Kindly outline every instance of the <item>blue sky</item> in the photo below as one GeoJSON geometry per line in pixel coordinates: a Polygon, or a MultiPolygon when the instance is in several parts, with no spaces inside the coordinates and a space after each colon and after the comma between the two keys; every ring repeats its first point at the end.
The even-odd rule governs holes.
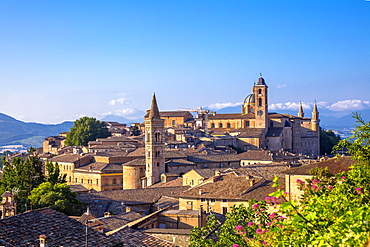
{"type": "Polygon", "coordinates": [[[309,113],[315,99],[325,114],[338,116],[364,109],[370,109],[370,1],[361,0],[285,1],[263,0],[205,1],[143,1],[82,1],[56,0],[52,1],[0,0],[0,77],[1,95],[0,112],[24,121],[47,123],[58,123],[68,120],[74,120],[84,115],[100,118],[112,114],[130,118],[141,117],[150,104],[152,92],[156,93],[160,110],[176,110],[180,108],[196,108],[201,106],[216,109],[240,104],[250,92],[261,71],[268,85],[270,109],[277,112],[287,109],[297,109],[301,100],[309,113]]]}

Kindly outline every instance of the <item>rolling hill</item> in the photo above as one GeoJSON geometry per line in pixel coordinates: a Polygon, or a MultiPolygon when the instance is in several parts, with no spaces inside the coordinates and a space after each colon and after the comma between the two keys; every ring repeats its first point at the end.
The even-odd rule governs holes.
{"type": "Polygon", "coordinates": [[[73,125],[73,122],[65,122],[58,124],[51,124],[29,123],[23,122],[7,115],[0,113],[0,146],[7,145],[14,145],[19,144],[24,146],[28,148],[32,146],[37,148],[42,146],[42,142],[46,137],[56,135],[67,130],[68,132],[73,125]]]}

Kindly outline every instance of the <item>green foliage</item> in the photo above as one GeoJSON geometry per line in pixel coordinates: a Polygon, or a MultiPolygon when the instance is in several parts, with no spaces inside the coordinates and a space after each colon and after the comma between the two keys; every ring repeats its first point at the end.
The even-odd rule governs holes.
{"type": "Polygon", "coordinates": [[[64,213],[68,215],[78,215],[82,213],[83,204],[77,200],[77,194],[71,191],[69,186],[65,184],[61,184],[59,183],[53,184],[49,182],[46,182],[41,184],[36,188],[31,191],[31,195],[29,197],[35,209],[36,208],[44,207],[48,206],[56,210],[64,213]]]}
{"type": "Polygon", "coordinates": [[[87,146],[89,141],[94,141],[98,138],[105,138],[111,135],[110,134],[104,122],[101,122],[91,117],[82,117],[74,122],[74,126],[71,129],[66,138],[65,144],[71,146],[77,146],[81,145],[83,146],[87,146]]]}
{"type": "Polygon", "coordinates": [[[47,176],[46,177],[46,182],[50,182],[51,184],[62,183],[66,183],[66,178],[67,174],[60,174],[60,171],[58,163],[53,164],[50,160],[46,161],[45,166],[47,176]]]}
{"type": "Polygon", "coordinates": [[[370,160],[370,122],[366,123],[363,119],[362,121],[360,114],[354,112],[353,116],[356,120],[355,129],[351,137],[340,141],[335,147],[336,150],[347,149],[349,154],[351,154],[354,159],[358,162],[366,164],[369,164],[370,160]]]}
{"type": "Polygon", "coordinates": [[[241,246],[245,243],[245,238],[253,238],[259,230],[261,228],[266,227],[270,220],[266,202],[258,202],[254,200],[250,200],[247,207],[242,204],[232,207],[230,212],[226,214],[226,221],[221,225],[217,218],[213,215],[210,216],[205,227],[198,228],[196,227],[192,229],[190,237],[190,247],[211,246],[232,246],[233,244],[237,244],[241,246]],[[206,238],[210,235],[212,235],[212,239],[217,239],[217,242],[206,238]],[[242,234],[244,238],[240,238],[242,234]]]}
{"type": "MultiPolygon", "coordinates": [[[[228,215],[224,225],[219,227],[220,231],[217,235],[219,242],[208,244],[204,240],[205,234],[209,232],[208,224],[201,232],[198,228],[192,231],[191,242],[193,246],[219,246],[224,245],[236,247],[243,246],[365,246],[369,240],[370,230],[370,209],[369,205],[370,199],[370,123],[363,122],[360,116],[355,114],[354,116],[359,123],[352,137],[339,142],[336,148],[347,148],[357,162],[349,171],[334,175],[329,173],[327,169],[315,169],[310,172],[314,177],[306,181],[297,180],[297,183],[303,191],[303,196],[298,200],[287,201],[286,192],[279,189],[264,200],[275,211],[266,217],[266,210],[261,210],[257,207],[253,207],[248,210],[239,211],[234,208],[228,215]]],[[[279,186],[279,181],[274,178],[274,187],[279,186]]],[[[257,205],[264,205],[259,201],[257,205]]]]}
{"type": "Polygon", "coordinates": [[[7,191],[11,191],[15,188],[19,190],[18,197],[27,197],[32,189],[35,188],[44,181],[44,176],[42,170],[42,162],[38,156],[32,154],[33,150],[31,148],[29,152],[30,155],[24,160],[20,157],[13,158],[10,163],[5,157],[2,158],[3,170],[3,174],[0,183],[0,193],[7,191]]]}
{"type": "Polygon", "coordinates": [[[320,155],[324,155],[329,154],[332,152],[333,148],[341,139],[339,135],[337,135],[331,130],[326,131],[320,128],[320,155]]]}
{"type": "Polygon", "coordinates": [[[132,126],[131,131],[131,135],[134,136],[139,136],[141,133],[140,129],[136,126],[132,126]]]}

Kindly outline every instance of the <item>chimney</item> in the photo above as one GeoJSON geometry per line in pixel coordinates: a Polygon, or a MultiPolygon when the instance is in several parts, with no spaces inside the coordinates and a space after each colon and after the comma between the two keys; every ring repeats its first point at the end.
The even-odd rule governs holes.
{"type": "Polygon", "coordinates": [[[131,208],[127,206],[125,208],[126,213],[127,212],[131,212],[131,208]]]}
{"type": "Polygon", "coordinates": [[[110,217],[110,212],[104,212],[104,217],[110,217]]]}
{"type": "Polygon", "coordinates": [[[215,171],[215,176],[220,176],[221,174],[222,173],[218,170],[215,171]]]}
{"type": "Polygon", "coordinates": [[[47,241],[48,243],[48,237],[45,235],[40,235],[39,237],[40,247],[48,247],[47,241]]]}
{"type": "Polygon", "coordinates": [[[199,195],[202,195],[202,189],[199,189],[199,195]]]}
{"type": "Polygon", "coordinates": [[[248,175],[246,175],[246,179],[249,180],[251,177],[248,175]]]}
{"type": "Polygon", "coordinates": [[[250,186],[253,186],[255,184],[255,180],[253,179],[252,178],[249,182],[250,186]]]}

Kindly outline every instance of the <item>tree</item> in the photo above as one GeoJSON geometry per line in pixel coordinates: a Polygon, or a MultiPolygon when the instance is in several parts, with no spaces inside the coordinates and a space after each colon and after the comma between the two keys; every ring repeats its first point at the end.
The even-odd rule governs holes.
{"type": "Polygon", "coordinates": [[[19,188],[19,192],[18,196],[26,198],[29,194],[32,189],[36,187],[44,181],[44,176],[42,170],[42,162],[37,155],[33,155],[32,149],[30,149],[28,157],[25,160],[21,157],[15,157],[10,161],[4,157],[2,158],[3,170],[3,174],[0,183],[0,193],[3,193],[5,191],[10,191],[15,188],[19,188]]]}
{"type": "Polygon", "coordinates": [[[68,215],[80,215],[84,211],[84,207],[82,202],[77,199],[77,194],[71,191],[69,186],[65,184],[61,184],[59,183],[53,184],[49,182],[46,182],[41,184],[36,188],[31,191],[31,195],[28,197],[31,201],[35,208],[44,207],[48,206],[60,212],[64,213],[68,215]]]}
{"type": "Polygon", "coordinates": [[[60,174],[60,170],[57,161],[54,165],[51,161],[47,160],[45,164],[46,176],[46,182],[49,182],[54,185],[54,184],[61,183],[66,183],[66,178],[67,174],[60,174]]]}
{"type": "Polygon", "coordinates": [[[66,138],[65,144],[71,146],[77,146],[81,145],[83,146],[87,146],[89,141],[94,141],[98,138],[105,138],[111,135],[110,134],[104,122],[101,122],[91,117],[82,117],[74,122],[74,126],[71,129],[66,138]]]}
{"type": "Polygon", "coordinates": [[[136,126],[132,126],[131,129],[131,135],[134,136],[139,136],[141,133],[140,129],[136,126]]]}
{"type": "Polygon", "coordinates": [[[333,148],[341,139],[339,135],[337,135],[331,130],[326,131],[326,130],[320,128],[320,155],[326,155],[332,153],[333,148]]]}

